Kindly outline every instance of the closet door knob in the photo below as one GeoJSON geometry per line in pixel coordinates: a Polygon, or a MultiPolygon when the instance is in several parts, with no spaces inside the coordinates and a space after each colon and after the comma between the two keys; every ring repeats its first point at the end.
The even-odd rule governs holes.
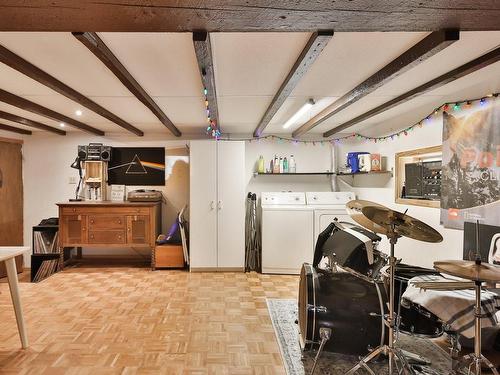
{"type": "Polygon", "coordinates": [[[212,200],[210,204],[210,209],[213,210],[215,209],[215,201],[212,200]]]}
{"type": "Polygon", "coordinates": [[[218,210],[221,210],[222,208],[222,202],[220,199],[218,202],[218,210]]]}

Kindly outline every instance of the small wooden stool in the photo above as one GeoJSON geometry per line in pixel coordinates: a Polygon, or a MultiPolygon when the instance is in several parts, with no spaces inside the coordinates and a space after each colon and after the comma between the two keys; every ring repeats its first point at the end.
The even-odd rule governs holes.
{"type": "Polygon", "coordinates": [[[184,268],[184,258],[182,245],[164,244],[166,245],[158,245],[156,246],[152,255],[152,269],[154,270],[157,268],[184,268]]]}

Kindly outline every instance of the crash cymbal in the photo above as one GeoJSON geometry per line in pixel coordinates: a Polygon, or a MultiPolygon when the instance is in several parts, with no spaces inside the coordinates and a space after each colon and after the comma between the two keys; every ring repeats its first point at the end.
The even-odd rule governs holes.
{"type": "Polygon", "coordinates": [[[440,272],[470,280],[477,281],[485,281],[496,282],[500,281],[500,266],[487,263],[482,263],[478,264],[474,261],[452,260],[445,261],[438,261],[434,262],[434,268],[440,272]]]}
{"type": "Polygon", "coordinates": [[[441,242],[443,239],[441,235],[433,228],[417,219],[405,214],[384,207],[370,206],[362,207],[362,212],[365,217],[382,227],[390,234],[392,231],[399,236],[407,237],[426,242],[441,242]]]}
{"type": "Polygon", "coordinates": [[[346,204],[347,212],[354,221],[362,226],[367,229],[375,233],[383,234],[387,234],[387,230],[383,227],[373,222],[363,215],[362,211],[363,207],[368,207],[368,206],[385,208],[385,207],[377,203],[365,200],[351,200],[346,204]]]}

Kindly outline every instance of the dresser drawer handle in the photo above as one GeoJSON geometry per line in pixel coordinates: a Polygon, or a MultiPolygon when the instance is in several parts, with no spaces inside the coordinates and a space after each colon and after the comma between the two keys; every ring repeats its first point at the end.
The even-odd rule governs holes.
{"type": "Polygon", "coordinates": [[[94,220],[92,218],[90,221],[91,224],[94,224],[94,220]]]}
{"type": "Polygon", "coordinates": [[[118,235],[118,239],[121,240],[122,238],[122,236],[120,235],[118,235]]]}
{"type": "Polygon", "coordinates": [[[94,235],[92,233],[90,236],[91,239],[94,239],[94,235]]]}
{"type": "Polygon", "coordinates": [[[120,220],[118,220],[118,224],[122,224],[122,221],[120,220]]]}
{"type": "Polygon", "coordinates": [[[72,211],[75,212],[76,212],[76,208],[72,208],[72,211]]]}

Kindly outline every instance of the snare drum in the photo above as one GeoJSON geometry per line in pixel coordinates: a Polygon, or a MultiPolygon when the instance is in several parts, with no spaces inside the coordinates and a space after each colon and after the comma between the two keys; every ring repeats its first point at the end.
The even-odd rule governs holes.
{"type": "MultiPolygon", "coordinates": [[[[400,331],[410,334],[429,338],[441,336],[444,332],[442,323],[438,317],[420,305],[407,301],[402,301],[402,296],[408,285],[409,280],[416,276],[434,274],[440,274],[436,270],[403,264],[397,264],[395,272],[395,283],[394,300],[396,312],[400,317],[400,322],[399,327],[400,331]]],[[[388,291],[389,277],[387,268],[381,271],[387,289],[388,291]]]]}

